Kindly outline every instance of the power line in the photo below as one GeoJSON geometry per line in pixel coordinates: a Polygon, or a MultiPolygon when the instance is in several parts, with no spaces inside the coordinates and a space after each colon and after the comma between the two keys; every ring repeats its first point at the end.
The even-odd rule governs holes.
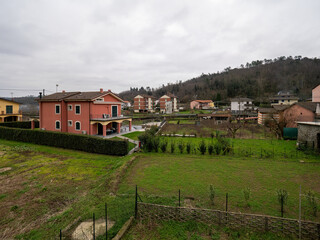
{"type": "MultiPolygon", "coordinates": [[[[43,91],[43,89],[21,89],[13,88],[10,88],[6,89],[0,89],[0,90],[9,91],[43,91]]],[[[55,92],[50,90],[45,89],[45,91],[50,92],[55,92]]]]}

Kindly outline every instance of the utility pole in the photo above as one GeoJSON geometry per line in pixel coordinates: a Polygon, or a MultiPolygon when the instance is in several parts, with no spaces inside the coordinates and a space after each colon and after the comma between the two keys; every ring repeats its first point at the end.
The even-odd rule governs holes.
{"type": "Polygon", "coordinates": [[[43,89],[43,96],[45,96],[45,89],[43,89]]]}

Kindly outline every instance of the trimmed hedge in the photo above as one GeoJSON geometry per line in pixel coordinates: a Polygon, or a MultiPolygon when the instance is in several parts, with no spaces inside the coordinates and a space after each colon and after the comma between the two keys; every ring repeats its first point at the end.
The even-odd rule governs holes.
{"type": "Polygon", "coordinates": [[[23,129],[4,127],[0,127],[0,137],[1,139],[17,141],[25,142],[56,147],[77,150],[93,153],[105,154],[110,155],[117,155],[122,156],[128,154],[128,141],[106,139],[85,135],[65,133],[48,131],[23,129]]]}
{"type": "MultiPolygon", "coordinates": [[[[0,126],[13,128],[30,129],[31,129],[31,121],[19,121],[15,122],[4,122],[0,123],[0,126]]],[[[39,128],[39,121],[35,121],[35,128],[39,128]]]]}

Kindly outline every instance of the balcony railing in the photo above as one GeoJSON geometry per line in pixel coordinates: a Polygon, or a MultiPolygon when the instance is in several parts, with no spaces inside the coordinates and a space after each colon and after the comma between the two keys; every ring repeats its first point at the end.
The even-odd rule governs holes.
{"type": "Polygon", "coordinates": [[[0,115],[21,115],[22,113],[21,109],[20,111],[16,111],[11,113],[7,113],[6,111],[0,111],[0,115]]]}
{"type": "Polygon", "coordinates": [[[101,120],[112,120],[119,119],[130,118],[129,116],[125,116],[121,115],[113,116],[109,114],[90,114],[90,119],[92,120],[96,119],[101,120]]]}

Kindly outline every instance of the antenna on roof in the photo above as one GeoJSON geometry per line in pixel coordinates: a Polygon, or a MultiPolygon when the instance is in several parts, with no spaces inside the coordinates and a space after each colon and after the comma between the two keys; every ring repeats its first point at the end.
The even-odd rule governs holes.
{"type": "Polygon", "coordinates": [[[11,99],[13,102],[13,92],[11,92],[11,99]]]}
{"type": "Polygon", "coordinates": [[[56,92],[58,92],[58,86],[60,85],[56,84],[56,92]]]}

